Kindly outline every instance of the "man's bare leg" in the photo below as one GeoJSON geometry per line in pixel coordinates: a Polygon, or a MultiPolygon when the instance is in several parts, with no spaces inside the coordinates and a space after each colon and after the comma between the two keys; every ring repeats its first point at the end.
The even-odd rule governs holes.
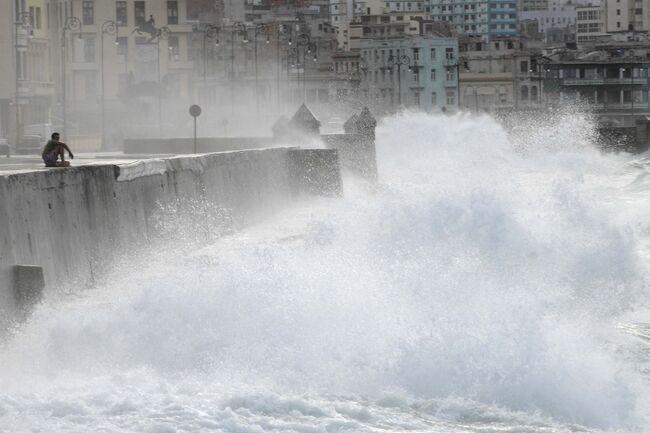
{"type": "Polygon", "coordinates": [[[57,154],[59,158],[60,156],[61,161],[57,164],[57,166],[62,167],[70,167],[70,163],[67,161],[65,161],[65,151],[63,146],[59,146],[58,149],[57,154]]]}

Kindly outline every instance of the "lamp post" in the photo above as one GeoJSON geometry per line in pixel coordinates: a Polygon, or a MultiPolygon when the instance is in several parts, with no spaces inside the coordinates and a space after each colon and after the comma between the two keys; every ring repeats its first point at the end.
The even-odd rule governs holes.
{"type": "Polygon", "coordinates": [[[307,63],[306,58],[307,54],[311,54],[313,51],[313,61],[316,62],[318,60],[317,55],[317,48],[316,44],[312,43],[309,35],[303,33],[297,36],[296,54],[298,66],[300,66],[300,49],[302,49],[303,59],[302,65],[303,97],[303,102],[307,101],[306,100],[306,73],[307,63]]]}
{"type": "Polygon", "coordinates": [[[107,20],[102,24],[101,33],[101,42],[100,46],[101,58],[101,139],[102,137],[101,148],[105,150],[106,148],[105,119],[105,89],[104,56],[104,34],[115,35],[115,47],[119,44],[117,37],[118,31],[118,25],[115,21],[107,20]]]}
{"type": "Polygon", "coordinates": [[[66,18],[62,31],[62,98],[63,136],[67,138],[67,80],[66,76],[67,56],[67,31],[74,31],[79,30],[79,39],[82,36],[81,31],[82,26],[79,18],[72,16],[66,18]]]}
{"type": "MultiPolygon", "coordinates": [[[[277,108],[280,109],[281,107],[281,61],[280,54],[281,34],[285,34],[286,28],[284,24],[280,24],[278,27],[277,34],[276,46],[277,76],[276,93],[277,91],[277,108]]],[[[289,37],[288,45],[291,45],[291,35],[289,37]]],[[[289,55],[287,50],[287,57],[289,55]]]]}
{"type": "Polygon", "coordinates": [[[20,104],[20,85],[21,77],[24,81],[25,73],[25,62],[22,60],[26,57],[20,53],[26,51],[27,47],[27,40],[19,38],[19,29],[26,31],[34,32],[31,25],[31,16],[29,12],[19,12],[15,24],[15,37],[14,41],[15,45],[15,101],[16,127],[16,139],[15,146],[17,149],[20,145],[22,136],[22,120],[20,104]],[[23,44],[23,40],[26,42],[23,44]]]}
{"type": "Polygon", "coordinates": [[[246,27],[244,23],[238,22],[234,22],[231,27],[231,92],[231,114],[234,114],[235,98],[235,70],[234,66],[235,62],[235,47],[234,40],[237,33],[243,33],[244,37],[243,41],[246,45],[248,41],[246,31],[246,27]]]}
{"type": "MultiPolygon", "coordinates": [[[[256,110],[259,115],[259,90],[258,81],[259,77],[258,70],[258,58],[257,41],[259,33],[264,33],[266,36],[266,44],[270,44],[269,31],[269,26],[265,24],[261,24],[253,28],[254,34],[254,57],[255,79],[255,88],[256,110]]],[[[279,40],[279,34],[278,36],[278,42],[279,40]]]]}
{"type": "Polygon", "coordinates": [[[220,29],[217,25],[207,24],[204,29],[203,34],[203,74],[204,88],[207,87],[207,40],[215,39],[215,45],[219,47],[219,35],[220,29]]]}
{"type": "Polygon", "coordinates": [[[401,67],[409,65],[411,60],[409,56],[405,55],[398,56],[394,56],[390,55],[387,60],[387,64],[391,69],[395,66],[397,66],[398,82],[398,104],[401,108],[402,104],[402,97],[401,74],[401,67]]]}
{"type": "MultiPolygon", "coordinates": [[[[156,37],[157,51],[157,82],[158,80],[157,93],[158,116],[159,124],[159,132],[162,137],[162,115],[161,92],[161,73],[160,50],[160,41],[169,38],[170,30],[167,26],[163,26],[165,27],[160,28],[158,33],[156,37]]],[[[167,51],[171,50],[173,48],[169,45],[167,51]]]]}

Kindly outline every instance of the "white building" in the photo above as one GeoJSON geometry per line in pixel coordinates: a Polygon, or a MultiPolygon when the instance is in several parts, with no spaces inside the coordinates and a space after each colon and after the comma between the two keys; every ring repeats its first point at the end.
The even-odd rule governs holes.
{"type": "Polygon", "coordinates": [[[546,34],[549,29],[562,29],[576,25],[576,5],[569,2],[557,0],[550,0],[546,9],[523,11],[519,12],[519,20],[533,20],[538,22],[538,28],[540,33],[546,34]]]}
{"type": "Polygon", "coordinates": [[[650,0],[606,0],[604,5],[605,21],[605,31],[608,33],[633,31],[642,32],[646,32],[650,31],[650,0]]]}
{"type": "Polygon", "coordinates": [[[604,31],[605,26],[604,19],[604,10],[602,6],[588,4],[590,5],[576,7],[576,40],[578,44],[582,44],[593,41],[593,40],[606,34],[604,31]]]}

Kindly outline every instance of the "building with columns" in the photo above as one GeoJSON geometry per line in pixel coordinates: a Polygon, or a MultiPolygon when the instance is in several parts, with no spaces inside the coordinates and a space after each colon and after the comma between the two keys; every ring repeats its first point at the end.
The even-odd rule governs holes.
{"type": "Polygon", "coordinates": [[[132,137],[144,135],[165,135],[174,133],[176,118],[189,102],[193,64],[188,55],[189,39],[193,29],[186,19],[187,0],[167,1],[120,0],[109,2],[93,0],[68,0],[59,4],[58,17],[54,20],[61,35],[63,60],[60,71],[65,71],[65,81],[61,80],[61,93],[65,95],[67,121],[65,131],[76,138],[79,146],[109,149],[126,134],[132,137]],[[109,127],[120,123],[120,128],[109,127]]]}
{"type": "Polygon", "coordinates": [[[632,42],[595,44],[593,52],[575,56],[554,56],[554,61],[546,65],[547,70],[544,85],[550,101],[563,104],[570,103],[580,103],[586,105],[601,117],[623,126],[633,126],[637,117],[650,115],[650,50],[647,42],[632,42]]]}
{"type": "Polygon", "coordinates": [[[49,52],[52,47],[49,35],[48,2],[44,0],[7,0],[0,3],[0,52],[4,60],[0,66],[0,136],[8,139],[12,147],[20,147],[19,143],[25,135],[46,134],[47,126],[51,119],[51,106],[56,102],[51,64],[49,60],[49,52]]]}

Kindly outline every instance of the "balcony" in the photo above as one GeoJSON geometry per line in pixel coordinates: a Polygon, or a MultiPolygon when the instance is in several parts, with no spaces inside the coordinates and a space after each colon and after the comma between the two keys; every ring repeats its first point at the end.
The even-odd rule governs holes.
{"type": "Polygon", "coordinates": [[[598,77],[594,78],[566,78],[561,81],[562,86],[587,86],[610,85],[629,85],[642,86],[648,84],[648,78],[643,78],[639,77],[635,78],[607,78],[598,77]]]}

